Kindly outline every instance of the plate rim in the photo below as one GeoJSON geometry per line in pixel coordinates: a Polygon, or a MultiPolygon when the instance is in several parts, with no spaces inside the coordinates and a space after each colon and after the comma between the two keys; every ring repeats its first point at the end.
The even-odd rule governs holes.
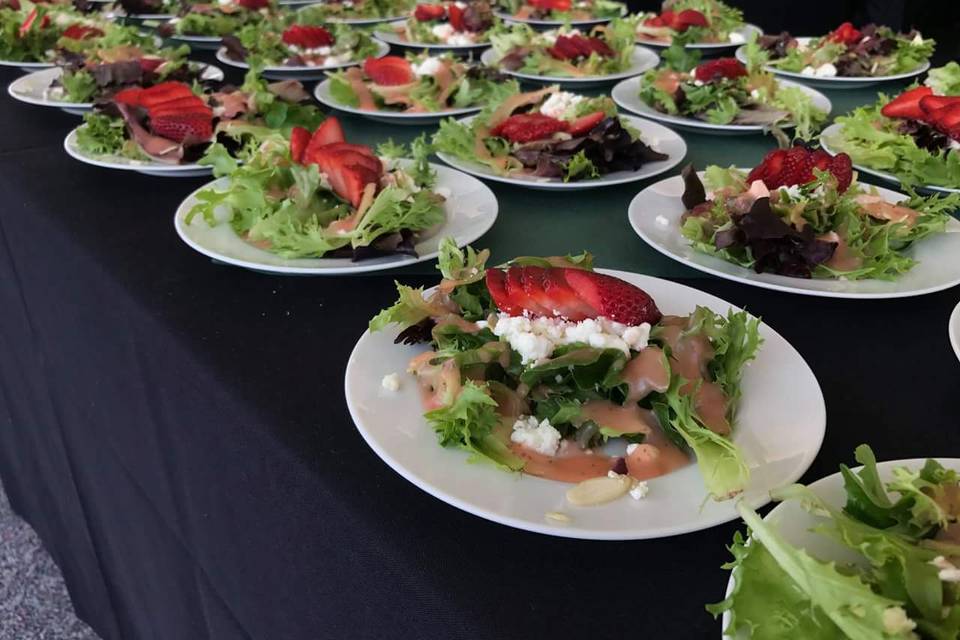
{"type": "Polygon", "coordinates": [[[212,167],[207,167],[195,163],[187,164],[168,164],[158,163],[139,165],[125,165],[96,159],[82,154],[71,146],[71,142],[75,140],[78,129],[84,124],[81,124],[70,130],[65,137],[62,145],[66,153],[73,159],[88,165],[106,169],[142,172],[164,173],[176,178],[178,173],[186,173],[190,174],[179,177],[198,177],[193,172],[208,169],[212,172],[212,167]]]}
{"type": "Polygon", "coordinates": [[[950,342],[957,357],[960,359],[960,302],[958,302],[950,315],[948,322],[948,334],[950,342]]]}
{"type": "MultiPolygon", "coordinates": [[[[331,66],[266,66],[262,68],[261,73],[286,73],[292,75],[303,75],[320,73],[330,70],[336,70],[361,65],[363,60],[358,59],[331,66]]],[[[239,69],[250,70],[250,65],[244,61],[236,61],[226,56],[226,47],[221,46],[216,49],[214,57],[223,64],[239,69]]],[[[378,46],[378,54],[373,57],[380,58],[386,56],[389,52],[389,45],[375,38],[371,38],[378,46]]]]}
{"type": "MultiPolygon", "coordinates": [[[[836,90],[844,87],[841,85],[847,85],[852,88],[861,85],[867,85],[908,79],[924,73],[932,66],[928,59],[912,71],[899,74],[883,76],[857,77],[838,76],[826,77],[809,76],[796,72],[783,70],[777,67],[768,64],[764,65],[763,69],[775,75],[800,81],[813,81],[826,84],[831,82],[836,90]]],[[[745,64],[745,45],[740,45],[733,55],[741,62],[745,64]]]]}
{"type": "Polygon", "coordinates": [[[405,42],[397,39],[394,34],[382,31],[378,29],[372,32],[372,37],[377,40],[391,46],[405,47],[415,49],[458,51],[473,51],[490,48],[491,44],[489,40],[469,45],[453,45],[442,43],[405,42]]]}
{"type": "Polygon", "coordinates": [[[399,121],[407,120],[411,122],[424,121],[428,119],[463,116],[480,112],[483,107],[479,106],[455,109],[436,112],[426,112],[410,113],[379,111],[367,111],[347,105],[343,105],[335,102],[328,90],[332,79],[328,77],[316,83],[312,93],[314,97],[319,103],[334,109],[357,116],[371,118],[395,119],[399,121]],[[322,90],[326,93],[321,95],[322,90]]]}
{"type": "MultiPolygon", "coordinates": [[[[664,530],[646,535],[633,535],[592,529],[578,530],[565,525],[551,525],[544,522],[532,523],[474,506],[421,479],[413,472],[408,470],[379,446],[358,419],[358,411],[351,397],[349,384],[352,369],[357,366],[356,354],[363,340],[371,334],[366,327],[357,340],[349,356],[344,375],[344,393],[348,410],[355,427],[367,444],[384,463],[404,479],[428,495],[471,515],[520,530],[557,537],[593,541],[620,541],[670,538],[706,530],[739,519],[735,508],[726,515],[693,527],[671,527],[664,530]]],[[[783,344],[797,359],[797,363],[808,373],[818,400],[817,414],[811,422],[818,431],[816,446],[805,452],[797,474],[789,483],[795,482],[807,472],[821,450],[825,438],[827,423],[826,405],[821,385],[812,368],[796,347],[772,327],[761,319],[761,325],[775,337],[781,339],[783,344]]],[[[669,279],[615,269],[599,268],[598,272],[618,277],[631,276],[667,283],[670,287],[677,287],[679,292],[690,291],[707,296],[713,302],[732,310],[744,310],[738,306],[710,293],[669,279]]],[[[770,502],[769,491],[747,501],[754,509],[759,508],[770,502]]],[[[416,417],[422,420],[422,414],[416,417]]]]}
{"type": "Polygon", "coordinates": [[[493,67],[503,73],[524,81],[549,84],[588,85],[595,85],[613,83],[636,77],[657,66],[661,59],[657,53],[648,47],[638,44],[634,44],[633,60],[637,64],[632,64],[630,69],[614,74],[599,76],[569,77],[555,76],[544,76],[518,72],[501,68],[498,62],[493,59],[497,52],[492,47],[487,49],[481,54],[480,61],[485,65],[493,67]],[[646,60],[642,61],[637,58],[653,55],[653,60],[646,60]]]}
{"type": "MultiPolygon", "coordinates": [[[[584,20],[569,21],[557,20],[541,20],[525,18],[517,18],[501,10],[495,10],[494,15],[505,22],[511,22],[517,24],[526,24],[532,27],[560,27],[566,25],[573,27],[588,26],[594,26],[608,23],[617,18],[612,17],[608,18],[592,18],[584,20]]],[[[619,18],[625,17],[629,15],[629,7],[628,12],[619,18]]],[[[621,1],[621,4],[626,7],[626,3],[621,1]]]]}
{"type": "MultiPolygon", "coordinates": [[[[740,43],[726,42],[728,43],[690,43],[684,46],[685,49],[711,50],[722,50],[724,49],[744,46],[740,43]]],[[[734,32],[745,31],[749,34],[754,33],[761,35],[765,34],[763,29],[754,23],[744,22],[742,26],[734,32]]],[[[649,40],[641,40],[635,33],[635,42],[640,45],[665,49],[669,47],[669,43],[656,42],[649,40]]]]}

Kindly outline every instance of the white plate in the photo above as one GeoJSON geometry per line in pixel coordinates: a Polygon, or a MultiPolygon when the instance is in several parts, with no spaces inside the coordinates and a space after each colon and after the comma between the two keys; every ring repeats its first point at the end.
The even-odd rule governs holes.
{"type": "Polygon", "coordinates": [[[16,67],[27,73],[40,69],[50,68],[56,66],[52,63],[48,62],[28,62],[18,61],[0,60],[0,67],[16,67]]]}
{"type": "MultiPolygon", "coordinates": [[[[628,497],[600,506],[574,507],[564,501],[568,484],[506,472],[485,464],[469,464],[467,452],[439,447],[435,434],[423,418],[420,396],[414,377],[403,374],[411,357],[426,350],[424,346],[393,345],[396,327],[373,334],[365,331],[351,354],[346,370],[345,387],[347,405],[358,430],[377,455],[398,473],[424,491],[460,509],[490,520],[529,531],[572,538],[618,540],[666,537],[706,528],[738,518],[734,500],[716,502],[708,499],[699,470],[694,463],[669,475],[649,480],[649,495],[639,502],[628,497]],[[404,376],[399,392],[384,391],[380,382],[385,375],[397,372],[404,376]],[[544,518],[547,512],[564,512],[573,520],[567,524],[554,523],[544,518]]],[[[769,490],[795,482],[809,466],[822,444],[826,418],[822,392],[811,370],[794,348],[765,323],[760,326],[764,343],[756,360],[744,371],[737,426],[733,437],[751,469],[751,481],[743,497],[751,505],[766,504],[769,490]]],[[[712,295],[673,282],[627,272],[605,271],[645,289],[665,314],[689,314],[699,305],[725,315],[734,306],[712,295]]]]}
{"type": "MultiPolygon", "coordinates": [[[[287,66],[281,65],[264,67],[262,75],[268,78],[304,80],[318,80],[326,77],[326,71],[354,66],[362,64],[363,59],[357,59],[348,62],[322,66],[287,66]]],[[[241,69],[248,70],[250,66],[244,61],[233,60],[226,55],[226,49],[222,47],[217,50],[216,55],[217,60],[229,66],[241,69]]],[[[389,51],[389,46],[382,42],[376,41],[378,49],[375,57],[379,58],[385,56],[389,51]]]]}
{"type": "Polygon", "coordinates": [[[378,121],[398,125],[429,125],[438,123],[442,118],[460,116],[479,112],[482,108],[481,106],[446,110],[446,111],[427,113],[412,113],[381,111],[369,111],[342,104],[336,101],[330,91],[332,80],[326,79],[315,86],[314,95],[318,102],[334,109],[378,121]]]}
{"type": "MultiPolygon", "coordinates": [[[[694,49],[703,51],[706,55],[711,55],[723,52],[727,50],[739,47],[742,43],[728,42],[720,42],[718,43],[690,43],[685,46],[685,49],[694,49]]],[[[752,34],[762,35],[763,31],[757,26],[746,22],[743,27],[735,30],[731,33],[736,33],[743,37],[744,41],[748,41],[752,34]]],[[[636,38],[636,42],[646,46],[664,49],[670,47],[670,42],[666,43],[648,38],[646,38],[641,34],[637,34],[636,38]]]]}
{"type": "Polygon", "coordinates": [[[954,309],[950,317],[949,322],[948,332],[951,344],[958,358],[960,358],[960,303],[954,308],[954,309]]]}
{"type": "Polygon", "coordinates": [[[455,170],[432,164],[437,173],[437,187],[449,189],[452,194],[445,205],[446,221],[434,232],[420,240],[416,246],[418,257],[402,255],[387,256],[356,262],[343,258],[309,258],[287,259],[253,246],[241,239],[227,223],[210,228],[201,217],[194,218],[190,225],[185,224],[184,218],[196,201],[196,192],[206,188],[225,186],[230,178],[221,178],[202,187],[187,197],[177,210],[174,221],[176,230],[181,239],[198,252],[219,261],[261,272],[304,275],[335,275],[387,270],[432,259],[437,256],[440,239],[451,235],[461,247],[473,242],[489,230],[497,218],[498,203],[492,191],[478,180],[455,170]]]}
{"type": "MultiPolygon", "coordinates": [[[[762,520],[773,526],[782,537],[790,544],[804,549],[816,558],[823,561],[849,562],[856,561],[860,556],[842,544],[811,530],[817,525],[829,521],[829,519],[812,515],[801,508],[799,500],[791,500],[777,505],[762,520]]],[[[809,488],[828,504],[839,509],[844,506],[846,499],[842,475],[838,472],[809,484],[809,488]]],[[[882,482],[888,482],[893,479],[893,468],[906,467],[918,471],[927,461],[923,458],[881,462],[876,465],[882,482]]],[[[722,630],[729,626],[731,615],[729,611],[723,614],[721,622],[721,636],[728,640],[746,638],[742,634],[735,636],[723,635],[722,630]]],[[[960,459],[952,458],[935,458],[945,468],[960,471],[960,459]]],[[[731,572],[726,591],[725,598],[732,592],[735,582],[731,572]]],[[[863,467],[854,467],[853,471],[858,471],[863,467]]]]}
{"type": "MultiPolygon", "coordinates": [[[[667,114],[659,111],[643,102],[639,95],[641,77],[633,77],[618,83],[612,90],[612,98],[622,108],[642,116],[684,129],[701,133],[724,134],[749,134],[762,132],[766,129],[764,125],[751,125],[733,124],[719,125],[692,118],[667,114]]],[[[787,87],[797,87],[810,96],[815,107],[829,114],[832,108],[830,100],[822,93],[798,83],[787,80],[778,80],[781,85],[787,87]]],[[[781,128],[792,128],[794,124],[783,124],[781,128]]]]}
{"type": "Polygon", "coordinates": [[[658,55],[651,50],[640,46],[635,46],[631,59],[631,65],[627,70],[619,73],[602,76],[570,77],[552,76],[544,76],[508,70],[500,67],[498,63],[497,52],[491,48],[481,55],[481,60],[485,65],[498,68],[501,72],[523,80],[547,84],[558,84],[578,88],[606,85],[627,78],[641,74],[657,66],[660,60],[658,55]]]}
{"type": "Polygon", "coordinates": [[[479,51],[490,47],[490,42],[486,41],[468,45],[453,45],[441,43],[428,43],[410,42],[402,39],[394,31],[386,31],[378,30],[373,33],[374,37],[387,44],[421,50],[440,51],[449,51],[461,53],[467,53],[479,51]]]}
{"type": "MultiPolygon", "coordinates": [[[[821,133],[819,139],[822,148],[832,154],[836,155],[839,151],[837,148],[832,146],[831,141],[839,137],[842,129],[843,125],[839,123],[833,123],[824,129],[821,133]]],[[[854,163],[854,167],[862,172],[899,185],[900,181],[895,175],[860,164],[854,163]]],[[[924,185],[917,188],[926,191],[944,193],[951,193],[960,192],[960,188],[954,188],[931,185],[924,185]]]]}
{"type": "MultiPolygon", "coordinates": [[[[858,89],[868,87],[880,83],[908,79],[919,75],[931,68],[928,60],[912,71],[894,75],[866,77],[815,77],[796,72],[783,70],[775,66],[765,64],[764,69],[782,77],[792,78],[809,86],[831,89],[858,89]]],[[[745,46],[741,46],[734,54],[737,59],[746,64],[745,46]]],[[[800,37],[797,41],[810,41],[810,37],[800,37]]]]}
{"type": "MultiPolygon", "coordinates": [[[[658,175],[671,169],[679,164],[687,153],[686,142],[676,133],[667,127],[632,116],[620,114],[619,117],[641,132],[642,140],[657,151],[669,155],[666,160],[647,163],[635,172],[623,171],[606,174],[594,179],[565,182],[557,178],[544,178],[533,176],[501,176],[482,164],[457,158],[443,152],[436,152],[437,157],[457,169],[484,179],[540,190],[583,190],[639,181],[658,175]]],[[[466,123],[473,119],[469,117],[459,121],[466,123]]]]}
{"type": "MultiPolygon", "coordinates": [[[[641,238],[654,249],[679,262],[693,268],[722,278],[773,290],[806,295],[842,298],[892,298],[916,296],[942,290],[960,284],[960,221],[953,219],[948,223],[946,232],[920,240],[904,252],[919,262],[912,269],[894,281],[869,280],[804,279],[754,271],[695,250],[680,233],[680,219],[685,210],[680,199],[684,189],[682,176],[674,176],[653,184],[639,193],[630,204],[628,211],[630,224],[641,238]]],[[[887,189],[878,188],[879,195],[891,202],[902,200],[906,196],[887,189]]]]}
{"type": "MultiPolygon", "coordinates": [[[[331,17],[325,19],[325,22],[355,25],[368,25],[401,21],[406,19],[408,15],[401,15],[397,16],[376,18],[337,18],[331,17]]],[[[298,13],[302,13],[311,6],[322,3],[315,0],[298,0],[288,1],[280,0],[280,4],[298,4],[302,5],[297,10],[298,13]]]]}
{"type": "Polygon", "coordinates": [[[508,13],[500,11],[494,11],[495,15],[505,22],[510,23],[514,23],[527,24],[535,28],[552,28],[561,27],[567,25],[574,27],[586,27],[608,23],[614,18],[594,18],[583,20],[574,20],[570,21],[542,19],[517,18],[508,13]]]}
{"type": "Polygon", "coordinates": [[[81,162],[95,166],[111,169],[134,171],[148,175],[162,177],[192,177],[209,175],[213,172],[211,167],[194,164],[168,164],[152,161],[140,161],[118,156],[107,156],[93,157],[87,155],[77,147],[76,141],[77,129],[73,129],[66,137],[64,141],[64,148],[68,155],[81,162]]]}
{"type": "MultiPolygon", "coordinates": [[[[19,101],[40,106],[60,108],[69,113],[80,115],[93,108],[93,103],[74,103],[45,96],[47,90],[53,82],[61,77],[62,69],[57,67],[32,72],[20,77],[13,81],[8,87],[8,94],[19,101]]],[[[222,70],[213,65],[196,62],[195,64],[204,65],[203,80],[222,81],[225,77],[222,70]]]]}
{"type": "Polygon", "coordinates": [[[189,45],[192,49],[201,50],[215,50],[219,48],[222,41],[222,37],[218,36],[180,35],[172,35],[166,39],[180,43],[189,45]]]}

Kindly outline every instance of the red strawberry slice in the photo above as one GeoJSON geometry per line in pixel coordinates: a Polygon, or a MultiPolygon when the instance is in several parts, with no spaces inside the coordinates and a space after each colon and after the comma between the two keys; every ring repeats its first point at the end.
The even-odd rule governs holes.
{"type": "Polygon", "coordinates": [[[138,105],[149,109],[153,108],[165,102],[188,97],[196,97],[189,86],[180,82],[164,82],[143,90],[139,97],[138,105]]]}
{"type": "Polygon", "coordinates": [[[488,290],[494,303],[499,310],[513,316],[523,315],[524,309],[514,304],[508,295],[506,289],[506,273],[500,269],[488,268],[486,272],[485,282],[488,290]]]}
{"type": "Polygon", "coordinates": [[[165,61],[163,58],[143,57],[138,60],[141,68],[144,73],[151,73],[157,70],[165,61]]]}
{"type": "Polygon", "coordinates": [[[523,143],[547,138],[560,131],[566,131],[569,125],[567,122],[538,113],[513,115],[495,127],[490,131],[492,135],[506,138],[508,141],[523,143]]]}
{"type": "Polygon", "coordinates": [[[104,32],[100,29],[95,27],[77,24],[73,24],[66,28],[62,33],[62,37],[77,40],[81,40],[103,36],[104,32]]]}
{"type": "Polygon", "coordinates": [[[22,38],[32,29],[38,17],[38,10],[35,6],[28,14],[20,26],[18,32],[19,37],[22,38]]]}
{"type": "Polygon", "coordinates": [[[242,7],[248,10],[255,11],[269,7],[270,3],[270,0],[237,0],[237,3],[242,7]]]}
{"type": "Polygon", "coordinates": [[[690,9],[686,9],[681,11],[673,16],[668,26],[679,32],[683,32],[692,27],[707,27],[709,24],[704,14],[698,11],[690,9]]]}
{"type": "Polygon", "coordinates": [[[897,118],[920,119],[924,117],[925,113],[920,105],[920,101],[926,96],[932,95],[933,90],[929,87],[925,86],[921,86],[902,93],[884,106],[881,110],[882,115],[892,118],[897,118]]]}
{"type": "Polygon", "coordinates": [[[782,170],[784,161],[787,155],[787,150],[783,149],[777,149],[768,153],[763,159],[748,175],[747,181],[748,185],[757,180],[764,181],[766,185],[768,179],[771,179],[780,174],[782,170]]]}
{"type": "Polygon", "coordinates": [[[810,182],[814,179],[812,171],[814,160],[812,152],[801,146],[794,146],[788,150],[780,172],[774,179],[765,181],[766,186],[771,189],[781,186],[801,185],[810,182]],[[775,184],[770,184],[771,180],[775,184]]]}
{"type": "Polygon", "coordinates": [[[643,24],[650,27],[663,27],[667,26],[662,16],[655,15],[646,19],[643,24]]]}
{"type": "Polygon", "coordinates": [[[558,268],[545,269],[542,281],[542,286],[546,299],[550,301],[546,306],[554,311],[558,315],[569,320],[574,321],[597,317],[597,311],[579,297],[567,283],[562,269],[558,268]]]}
{"type": "Polygon", "coordinates": [[[841,194],[848,189],[852,181],[853,171],[852,160],[845,152],[833,157],[828,168],[831,173],[835,176],[838,182],[838,190],[841,194]]]}
{"type": "Polygon", "coordinates": [[[165,112],[193,111],[202,112],[207,112],[211,110],[202,99],[195,95],[191,95],[162,102],[153,106],[149,110],[150,115],[159,114],[165,112]]]}
{"type": "Polygon", "coordinates": [[[960,128],[960,104],[952,104],[933,111],[927,115],[927,121],[940,131],[951,136],[955,129],[960,128]]]}
{"type": "Polygon", "coordinates": [[[333,116],[329,116],[324,121],[314,132],[308,145],[304,153],[304,162],[311,162],[320,148],[327,144],[340,143],[345,142],[345,139],[342,128],[337,118],[333,116]]]}
{"type": "Polygon", "coordinates": [[[551,11],[564,12],[569,11],[572,7],[572,0],[529,0],[528,3],[531,6],[544,11],[551,11]]]}
{"type": "Polygon", "coordinates": [[[831,172],[837,180],[839,192],[844,192],[849,186],[852,180],[852,165],[849,157],[845,154],[831,156],[821,148],[813,151],[798,145],[787,150],[779,149],[768,153],[757,167],[750,172],[747,179],[748,184],[760,179],[771,190],[782,186],[803,185],[815,180],[814,168],[831,172]]]}
{"type": "Polygon", "coordinates": [[[853,26],[851,22],[844,22],[836,29],[828,35],[827,39],[831,41],[843,44],[850,45],[858,43],[862,37],[862,33],[853,26]]]}
{"type": "Polygon", "coordinates": [[[359,166],[364,168],[369,171],[378,179],[382,172],[382,166],[380,161],[367,155],[349,149],[331,150],[325,147],[320,150],[320,154],[329,156],[344,166],[349,167],[359,166]]]}
{"type": "Polygon", "coordinates": [[[729,78],[733,79],[747,75],[747,69],[742,63],[734,58],[720,58],[702,63],[695,68],[694,74],[696,79],[706,83],[725,78],[729,78]]]}
{"type": "Polygon", "coordinates": [[[304,163],[304,153],[312,135],[310,131],[303,127],[297,126],[292,128],[290,138],[290,154],[293,161],[299,163],[304,163]]]}
{"type": "Polygon", "coordinates": [[[950,96],[928,95],[922,97],[919,102],[921,110],[926,113],[930,113],[944,107],[954,104],[960,103],[960,96],[950,96]]]}
{"type": "Polygon", "coordinates": [[[591,131],[595,127],[606,118],[606,113],[602,111],[598,111],[580,117],[573,121],[569,126],[568,130],[571,136],[574,137],[585,135],[591,131]]]}
{"type": "Polygon", "coordinates": [[[320,47],[333,45],[335,41],[334,36],[325,27],[317,26],[292,25],[283,32],[281,38],[285,44],[295,46],[306,49],[311,49],[320,47]]]}
{"type": "Polygon", "coordinates": [[[377,183],[377,177],[371,172],[360,166],[351,166],[343,168],[342,173],[345,190],[344,196],[354,207],[358,207],[363,197],[366,185],[377,183]]]}
{"type": "Polygon", "coordinates": [[[194,113],[171,114],[156,118],[150,117],[150,129],[156,135],[179,143],[184,142],[203,142],[208,140],[213,136],[211,115],[194,113]]]}
{"type": "Polygon", "coordinates": [[[418,4],[415,9],[414,14],[414,18],[418,21],[424,22],[428,21],[439,20],[446,16],[446,10],[443,5],[435,4],[418,4]]]}
{"type": "Polygon", "coordinates": [[[614,321],[629,325],[638,325],[646,322],[652,325],[660,321],[662,315],[652,298],[643,290],[616,277],[589,271],[571,268],[562,268],[564,278],[579,298],[596,310],[598,314],[614,321]]]}
{"type": "Polygon", "coordinates": [[[338,142],[325,145],[321,148],[325,151],[331,151],[350,150],[367,156],[370,158],[378,159],[375,153],[371,147],[365,145],[342,142],[338,142]]]}
{"type": "Polygon", "coordinates": [[[467,31],[464,19],[464,10],[455,4],[450,4],[447,8],[448,19],[451,25],[457,31],[467,31]]]}
{"type": "MultiPolygon", "coordinates": [[[[540,315],[549,316],[554,316],[559,315],[553,305],[553,301],[545,294],[543,287],[543,281],[547,270],[543,267],[531,266],[525,266],[523,267],[516,267],[520,274],[520,281],[527,298],[536,306],[543,311],[540,315]]],[[[510,276],[508,271],[508,290],[510,276]]]]}
{"type": "Polygon", "coordinates": [[[523,268],[516,266],[508,268],[506,280],[506,292],[513,304],[525,310],[528,314],[536,316],[552,316],[551,310],[539,304],[526,292],[523,282],[523,268]]]}
{"type": "Polygon", "coordinates": [[[376,84],[386,86],[395,86],[409,84],[415,80],[415,75],[409,62],[404,58],[397,56],[385,56],[381,58],[368,57],[363,64],[363,72],[376,84]]]}

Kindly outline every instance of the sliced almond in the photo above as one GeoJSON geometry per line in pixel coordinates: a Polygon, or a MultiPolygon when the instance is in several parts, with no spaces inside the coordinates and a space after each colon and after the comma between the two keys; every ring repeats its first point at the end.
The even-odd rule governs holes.
{"type": "Polygon", "coordinates": [[[564,512],[551,511],[546,513],[545,516],[546,519],[555,522],[565,524],[572,522],[572,518],[564,512]]]}
{"type": "Polygon", "coordinates": [[[628,493],[632,485],[632,477],[625,475],[619,475],[615,477],[608,476],[593,478],[583,481],[568,490],[565,497],[569,503],[576,506],[593,506],[609,502],[619,498],[628,493]]]}

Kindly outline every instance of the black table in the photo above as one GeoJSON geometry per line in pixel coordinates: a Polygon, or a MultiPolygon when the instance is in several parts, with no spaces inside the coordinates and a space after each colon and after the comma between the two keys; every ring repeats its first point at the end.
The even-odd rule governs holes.
{"type": "MultiPolygon", "coordinates": [[[[16,510],[35,527],[62,569],[79,614],[106,639],[252,638],[258,640],[380,638],[503,639],[507,638],[718,637],[719,627],[702,606],[722,598],[728,574],[720,569],[736,522],[677,538],[628,543],[583,542],[521,532],[465,514],[421,492],[392,472],[365,446],[347,414],[341,385],[347,356],[370,316],[393,299],[393,275],[331,278],[272,277],[213,264],[178,241],[170,220],[179,201],[204,180],[170,180],[101,170],[77,164],[60,147],[75,117],[1,99],[0,118],[0,475],[16,510]]],[[[960,386],[960,367],[948,343],[945,322],[959,295],[956,290],[903,301],[841,301],[786,295],[706,278],[684,269],[679,280],[751,309],[781,333],[808,359],[825,392],[828,414],[826,441],[805,481],[833,473],[861,441],[871,443],[880,459],[957,454],[955,399],[960,386]]],[[[406,278],[420,285],[436,278],[406,278]]]]}

